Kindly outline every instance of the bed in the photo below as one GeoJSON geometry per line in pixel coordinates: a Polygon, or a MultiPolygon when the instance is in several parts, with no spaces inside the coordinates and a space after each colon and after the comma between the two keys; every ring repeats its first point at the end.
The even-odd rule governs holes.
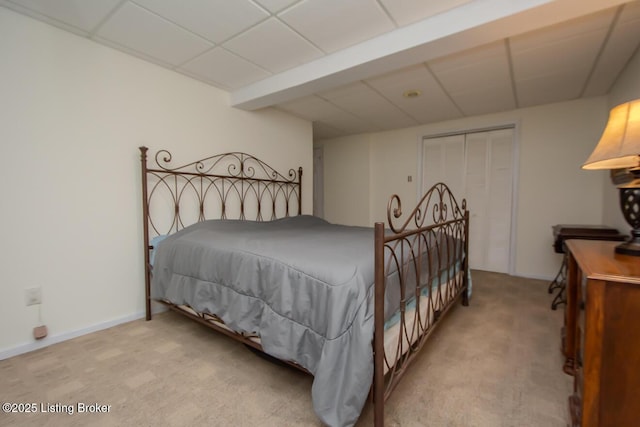
{"type": "Polygon", "coordinates": [[[403,376],[412,372],[407,369],[445,313],[458,301],[467,306],[470,289],[468,266],[468,213],[464,199],[460,205],[446,185],[439,183],[426,192],[415,208],[404,217],[399,196],[391,196],[387,210],[387,223],[377,222],[372,228],[339,225],[302,213],[302,168],[281,173],[251,155],[238,152],[220,154],[179,166],[172,165],[172,155],[164,149],[157,152],[148,166],[148,148],[140,147],[142,169],[142,194],[145,273],[146,319],[152,320],[152,300],[314,376],[311,394],[315,413],[324,424],[332,426],[355,425],[368,396],[373,401],[375,426],[384,425],[384,403],[403,376]]]}

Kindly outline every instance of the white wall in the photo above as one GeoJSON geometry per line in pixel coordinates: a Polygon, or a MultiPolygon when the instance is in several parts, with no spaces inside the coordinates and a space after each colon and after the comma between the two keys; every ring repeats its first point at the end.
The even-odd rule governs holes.
{"type": "Polygon", "coordinates": [[[358,135],[353,137],[333,139],[331,144],[323,145],[324,169],[324,218],[333,223],[352,225],[368,224],[370,220],[369,213],[370,187],[369,135],[358,135]]]}
{"type": "MultiPolygon", "coordinates": [[[[557,272],[561,259],[552,249],[553,238],[551,227],[556,224],[601,224],[603,219],[603,172],[585,171],[579,168],[592,150],[606,122],[608,109],[606,96],[529,108],[391,131],[315,142],[326,150],[333,150],[336,157],[343,151],[351,158],[370,159],[369,221],[365,215],[358,215],[358,225],[372,225],[374,221],[383,221],[386,216],[386,207],[390,195],[396,193],[402,198],[404,213],[410,211],[417,199],[417,168],[418,142],[422,136],[454,131],[474,129],[510,123],[516,124],[518,151],[516,170],[517,176],[517,192],[514,201],[517,205],[515,257],[514,274],[528,277],[551,278],[557,272]],[[410,174],[413,182],[406,181],[410,174]]],[[[345,218],[351,205],[325,205],[326,218],[345,218]]],[[[325,199],[335,191],[346,192],[345,186],[338,189],[325,183],[325,199]]],[[[331,168],[340,169],[342,165],[330,165],[330,159],[325,158],[325,170],[331,168]]],[[[346,168],[337,173],[345,177],[349,172],[346,168]]],[[[344,193],[341,198],[349,199],[344,193]]]]}
{"type": "Polygon", "coordinates": [[[140,316],[144,307],[139,145],[171,149],[178,164],[229,150],[250,152],[278,169],[305,168],[303,211],[308,214],[312,209],[312,124],[274,110],[251,113],[229,108],[227,93],[0,7],[0,140],[2,197],[0,255],[0,358],[91,330],[140,316]],[[24,289],[41,286],[43,295],[42,316],[51,336],[34,345],[31,329],[38,324],[38,306],[25,307],[24,289]]]}

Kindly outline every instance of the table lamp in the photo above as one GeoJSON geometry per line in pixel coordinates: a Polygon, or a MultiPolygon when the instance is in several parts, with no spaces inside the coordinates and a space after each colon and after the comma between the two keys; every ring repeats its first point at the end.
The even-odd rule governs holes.
{"type": "Polygon", "coordinates": [[[588,159],[583,165],[582,169],[622,169],[627,168],[631,178],[628,182],[617,185],[620,195],[620,205],[624,218],[632,228],[630,238],[615,248],[616,253],[635,256],[640,256],[640,98],[636,100],[621,104],[613,108],[610,112],[607,125],[596,147],[588,159]]]}

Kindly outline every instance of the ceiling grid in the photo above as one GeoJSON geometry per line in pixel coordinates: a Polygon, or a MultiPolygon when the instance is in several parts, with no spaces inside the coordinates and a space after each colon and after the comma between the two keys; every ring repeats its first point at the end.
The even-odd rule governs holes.
{"type": "Polygon", "coordinates": [[[187,4],[173,0],[0,0],[2,6],[205,82],[230,93],[231,106],[251,110],[270,106],[314,122],[314,138],[333,137],[433,122],[606,94],[640,45],[640,0],[429,0],[192,0],[187,4]],[[421,96],[402,97],[408,90],[421,96]]]}

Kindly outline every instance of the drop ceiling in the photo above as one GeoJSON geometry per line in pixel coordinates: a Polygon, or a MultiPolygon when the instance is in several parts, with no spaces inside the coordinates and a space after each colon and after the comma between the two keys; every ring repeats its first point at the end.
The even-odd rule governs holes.
{"type": "Polygon", "coordinates": [[[640,0],[337,0],[0,0],[0,5],[202,81],[229,92],[230,105],[250,111],[272,106],[313,122],[314,139],[393,129],[476,115],[606,94],[640,45],[640,0]],[[402,96],[409,90],[420,96],[402,96]]]}

